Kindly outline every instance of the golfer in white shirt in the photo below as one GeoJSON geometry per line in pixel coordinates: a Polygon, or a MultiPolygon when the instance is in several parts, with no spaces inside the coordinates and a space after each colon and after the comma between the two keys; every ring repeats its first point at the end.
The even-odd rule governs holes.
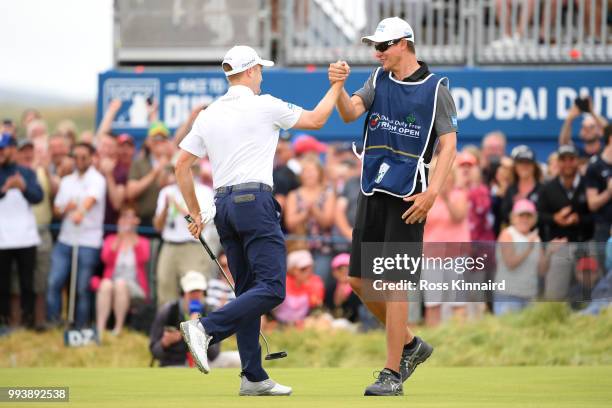
{"type": "Polygon", "coordinates": [[[289,128],[318,129],[324,125],[332,112],[343,82],[334,84],[313,111],[309,111],[268,95],[261,95],[262,68],[274,65],[272,61],[262,60],[252,48],[245,46],[235,46],[226,54],[222,66],[230,84],[228,92],[199,114],[190,132],[180,144],[181,151],[176,168],[177,181],[194,222],[188,226],[194,237],[198,237],[205,223],[214,218],[236,287],[236,299],[204,318],[182,323],[183,334],[201,372],[207,373],[209,369],[206,358],[206,348],[236,333],[242,365],[242,379],[240,395],[289,395],[292,388],[275,383],[262,368],[259,341],[260,317],[281,303],[285,296],[286,266],[286,248],[280,225],[280,206],[272,196],[273,160],[280,130],[289,128]],[[216,194],[214,204],[197,202],[190,170],[191,164],[206,153],[212,165],[213,182],[216,194]]]}

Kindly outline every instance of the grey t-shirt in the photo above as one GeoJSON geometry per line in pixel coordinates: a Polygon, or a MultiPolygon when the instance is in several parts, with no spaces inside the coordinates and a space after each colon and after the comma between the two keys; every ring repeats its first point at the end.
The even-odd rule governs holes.
{"type": "MultiPolygon", "coordinates": [[[[455,105],[449,90],[446,86],[441,86],[438,92],[438,96],[436,104],[436,113],[434,123],[435,132],[438,136],[458,131],[456,120],[457,115],[455,105]]],[[[361,88],[353,93],[363,100],[366,111],[369,110],[374,100],[375,93],[374,82],[374,75],[377,71],[374,70],[361,88]]],[[[412,82],[416,79],[420,80],[421,78],[413,78],[415,75],[420,76],[421,70],[423,73],[427,72],[427,67],[423,62],[421,68],[414,74],[403,80],[406,82],[412,82]]]]}

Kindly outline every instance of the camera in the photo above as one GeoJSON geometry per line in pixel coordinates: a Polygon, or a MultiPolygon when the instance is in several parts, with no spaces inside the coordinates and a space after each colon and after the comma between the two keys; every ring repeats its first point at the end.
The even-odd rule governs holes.
{"type": "Polygon", "coordinates": [[[575,100],[575,104],[579,109],[582,112],[589,112],[589,99],[585,97],[577,97],[575,100]]]}

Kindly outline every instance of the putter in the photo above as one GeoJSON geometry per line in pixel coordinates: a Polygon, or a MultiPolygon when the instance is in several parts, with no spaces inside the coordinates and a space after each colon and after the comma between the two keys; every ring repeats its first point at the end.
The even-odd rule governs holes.
{"type": "MultiPolygon", "coordinates": [[[[220,264],[217,257],[210,248],[200,233],[199,240],[201,244],[202,244],[209,256],[216,264],[230,287],[236,296],[235,288],[224,270],[220,264]]],[[[259,334],[264,342],[266,349],[266,353],[265,360],[274,360],[287,357],[287,351],[282,351],[270,353],[269,349],[269,345],[267,340],[264,334],[260,330],[259,334]]],[[[183,218],[189,223],[193,223],[194,221],[190,215],[187,215],[183,218]]]]}

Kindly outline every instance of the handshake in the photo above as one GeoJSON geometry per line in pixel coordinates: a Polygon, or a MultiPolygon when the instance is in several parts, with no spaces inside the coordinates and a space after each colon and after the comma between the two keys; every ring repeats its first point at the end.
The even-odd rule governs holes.
{"type": "Polygon", "coordinates": [[[330,64],[328,70],[328,76],[329,80],[332,85],[338,82],[344,82],[348,77],[350,73],[350,67],[346,61],[342,61],[338,61],[330,64]]]}

